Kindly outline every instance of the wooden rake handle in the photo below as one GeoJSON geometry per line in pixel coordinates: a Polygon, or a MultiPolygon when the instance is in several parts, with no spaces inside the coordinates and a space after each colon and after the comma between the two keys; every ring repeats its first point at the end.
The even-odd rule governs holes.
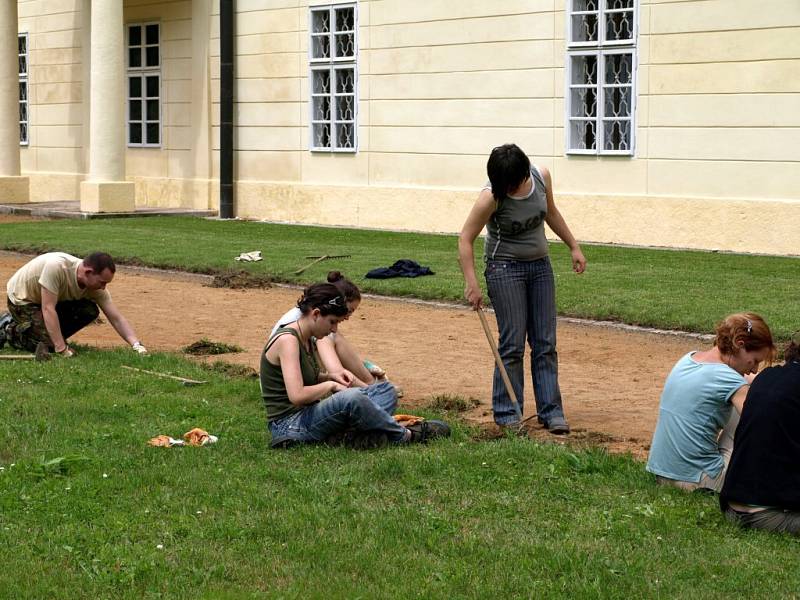
{"type": "Polygon", "coordinates": [[[310,263],[299,269],[293,274],[298,275],[299,275],[312,266],[328,258],[328,255],[324,255],[319,257],[315,260],[310,263]]]}
{"type": "Polygon", "coordinates": [[[511,399],[517,416],[520,423],[522,423],[522,413],[516,395],[509,378],[505,367],[499,354],[498,349],[491,332],[483,309],[480,308],[476,311],[479,316],[483,329],[494,356],[495,362],[499,370],[508,394],[511,399]]]}

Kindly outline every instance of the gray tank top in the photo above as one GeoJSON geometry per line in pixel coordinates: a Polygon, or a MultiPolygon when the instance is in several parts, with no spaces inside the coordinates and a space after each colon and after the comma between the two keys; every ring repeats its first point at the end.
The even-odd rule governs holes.
{"type": "Polygon", "coordinates": [[[544,223],[547,212],[545,184],[537,168],[532,165],[531,176],[534,183],[533,188],[526,197],[518,198],[507,196],[498,202],[496,209],[488,221],[484,253],[485,260],[509,260],[532,261],[548,256],[548,246],[544,230],[544,223]]]}

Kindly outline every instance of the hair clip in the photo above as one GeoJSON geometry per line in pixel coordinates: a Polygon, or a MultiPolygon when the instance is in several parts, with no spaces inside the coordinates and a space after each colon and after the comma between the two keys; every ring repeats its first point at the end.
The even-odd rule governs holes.
{"type": "Polygon", "coordinates": [[[747,319],[746,322],[746,332],[749,336],[751,334],[753,325],[750,319],[747,319]]]}
{"type": "Polygon", "coordinates": [[[342,298],[341,296],[337,296],[332,298],[326,303],[329,305],[337,307],[343,306],[342,302],[342,298]]]}

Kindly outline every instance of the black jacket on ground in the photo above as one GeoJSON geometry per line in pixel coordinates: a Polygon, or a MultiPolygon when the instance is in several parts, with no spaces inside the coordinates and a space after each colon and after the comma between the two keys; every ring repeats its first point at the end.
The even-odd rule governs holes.
{"type": "Polygon", "coordinates": [[[792,362],[783,366],[767,368],[757,376],[750,388],[734,439],[734,448],[720,497],[720,504],[724,511],[728,501],[800,511],[800,363],[792,362]]]}

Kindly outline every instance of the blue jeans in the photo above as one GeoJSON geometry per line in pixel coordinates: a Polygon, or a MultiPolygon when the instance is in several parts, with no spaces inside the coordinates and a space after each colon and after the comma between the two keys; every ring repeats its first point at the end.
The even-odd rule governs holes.
{"type": "MultiPolygon", "coordinates": [[[[556,346],[556,322],[555,283],[549,256],[533,261],[487,260],[485,274],[489,296],[496,315],[499,332],[498,349],[521,408],[524,404],[524,370],[523,361],[526,338],[531,347],[531,374],[538,416],[545,424],[556,417],[563,418],[562,400],[558,382],[558,364],[556,346]]],[[[512,402],[505,388],[499,369],[495,366],[493,381],[492,402],[495,422],[502,425],[516,422],[517,418],[512,402]]]]}
{"type": "Polygon", "coordinates": [[[290,440],[308,443],[322,442],[332,435],[348,430],[365,431],[378,430],[386,433],[390,441],[398,443],[404,440],[406,429],[397,423],[391,415],[394,411],[397,401],[395,388],[388,382],[382,382],[363,388],[347,388],[319,402],[308,406],[297,412],[268,424],[274,442],[281,440],[290,440]]]}

